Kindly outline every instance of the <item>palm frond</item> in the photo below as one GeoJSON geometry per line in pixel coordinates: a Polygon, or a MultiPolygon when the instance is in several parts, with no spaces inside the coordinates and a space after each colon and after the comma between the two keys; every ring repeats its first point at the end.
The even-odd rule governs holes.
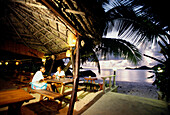
{"type": "Polygon", "coordinates": [[[133,63],[136,64],[140,61],[141,61],[142,57],[142,56],[138,49],[132,44],[131,43],[121,39],[115,39],[107,38],[103,38],[100,46],[101,52],[102,52],[101,55],[106,56],[107,54],[114,55],[116,57],[123,57],[123,58],[128,60],[133,63]]]}
{"type": "Polygon", "coordinates": [[[86,38],[84,39],[83,39],[85,43],[84,47],[81,47],[80,52],[80,56],[81,62],[83,65],[86,61],[95,62],[98,69],[99,74],[100,72],[100,65],[98,57],[95,52],[94,49],[96,45],[95,41],[96,42],[98,42],[93,40],[93,39],[86,38]]]}
{"type": "MultiPolygon", "coordinates": [[[[133,38],[134,44],[135,42],[137,46],[140,42],[142,44],[146,44],[149,42],[157,42],[156,38],[157,39],[160,35],[166,35],[167,37],[167,34],[164,29],[165,28],[166,30],[166,27],[162,25],[161,24],[158,20],[156,20],[153,16],[148,13],[150,10],[146,8],[144,11],[144,7],[140,6],[131,6],[122,4],[117,6],[116,6],[111,9],[106,13],[108,18],[108,20],[106,23],[106,27],[104,31],[104,34],[108,33],[106,32],[111,32],[114,27],[118,32],[118,36],[124,37],[127,38],[133,38]],[[111,22],[113,23],[110,23],[111,22]]],[[[165,37],[164,39],[166,39],[165,37]]]]}

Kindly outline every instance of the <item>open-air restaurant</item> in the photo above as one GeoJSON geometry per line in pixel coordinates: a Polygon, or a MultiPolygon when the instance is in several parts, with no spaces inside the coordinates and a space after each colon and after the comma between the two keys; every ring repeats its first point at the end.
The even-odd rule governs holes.
{"type": "MultiPolygon", "coordinates": [[[[0,114],[5,115],[56,115],[60,114],[65,115],[105,115],[168,115],[169,113],[168,106],[169,108],[168,102],[159,97],[159,100],[154,97],[152,99],[133,93],[142,91],[142,95],[147,92],[152,95],[156,93],[156,88],[150,84],[146,86],[131,82],[123,82],[117,81],[118,77],[119,68],[113,64],[110,68],[110,73],[102,71],[105,66],[104,64],[100,65],[100,60],[104,60],[108,55],[115,56],[120,56],[122,60],[126,60],[136,63],[142,59],[141,54],[135,45],[133,45],[124,40],[107,38],[104,37],[111,27],[111,24],[118,26],[119,29],[125,25],[117,23],[118,19],[124,19],[124,14],[120,10],[125,9],[131,5],[133,5],[133,0],[125,1],[124,2],[117,0],[0,0],[0,37],[0,114]],[[115,7],[114,11],[104,9],[108,4],[120,6],[119,7],[115,7]],[[92,68],[83,66],[88,62],[92,63],[98,72],[94,72],[92,68]],[[111,21],[113,17],[121,17],[114,21],[111,21]],[[123,4],[127,7],[121,7],[123,4]],[[145,91],[141,89],[145,87],[145,91]]],[[[130,27],[125,26],[125,28],[120,30],[121,32],[126,31],[130,31],[132,25],[129,25],[130,27]]],[[[135,11],[141,8],[142,7],[136,7],[135,11]]]]}

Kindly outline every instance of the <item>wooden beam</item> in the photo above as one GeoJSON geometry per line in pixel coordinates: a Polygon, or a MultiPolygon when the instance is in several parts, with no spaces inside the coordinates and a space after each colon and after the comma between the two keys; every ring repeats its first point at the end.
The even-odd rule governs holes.
{"type": "Polygon", "coordinates": [[[39,5],[32,3],[30,3],[26,1],[20,1],[12,0],[12,2],[16,2],[24,4],[35,7],[45,9],[46,9],[48,8],[44,6],[39,4],[39,5]]]}
{"type": "Polygon", "coordinates": [[[68,58],[66,56],[66,52],[61,52],[63,53],[55,54],[55,60],[58,60],[68,58]]]}
{"type": "Polygon", "coordinates": [[[43,58],[44,55],[45,54],[34,49],[32,49],[22,44],[16,44],[18,43],[11,41],[7,40],[5,41],[1,41],[0,50],[2,50],[12,52],[18,54],[30,56],[32,57],[43,58]]]}
{"type": "Polygon", "coordinates": [[[83,16],[83,17],[81,16],[79,15],[73,15],[75,16],[77,20],[79,20],[80,23],[84,30],[91,34],[92,35],[93,35],[91,31],[92,31],[90,26],[87,25],[90,25],[85,22],[88,20],[86,18],[83,18],[84,16],[85,17],[85,13],[83,12],[78,11],[77,10],[74,5],[70,0],[63,0],[64,3],[67,4],[68,7],[69,8],[64,11],[71,11],[69,12],[73,11],[77,11],[78,14],[79,13],[84,13],[84,15],[83,16]],[[85,19],[86,21],[84,21],[85,19]]]}
{"type": "Polygon", "coordinates": [[[84,15],[85,15],[85,13],[80,11],[73,10],[69,9],[65,9],[66,12],[75,14],[84,15]]]}
{"type": "Polygon", "coordinates": [[[78,34],[81,35],[78,30],[73,27],[67,20],[68,19],[66,19],[59,13],[57,11],[54,7],[54,6],[57,7],[53,4],[55,3],[49,2],[51,1],[41,0],[49,9],[51,9],[52,12],[56,15],[60,17],[66,24],[78,34]]]}

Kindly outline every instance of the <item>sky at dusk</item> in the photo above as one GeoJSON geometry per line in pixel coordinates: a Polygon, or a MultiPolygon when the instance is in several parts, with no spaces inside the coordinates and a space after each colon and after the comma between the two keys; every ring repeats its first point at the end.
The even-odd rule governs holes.
{"type": "MultiPolygon", "coordinates": [[[[115,68],[119,69],[123,69],[127,67],[136,67],[145,66],[152,67],[160,63],[154,60],[144,56],[142,57],[142,61],[137,65],[135,65],[129,62],[129,61],[122,58],[118,58],[111,55],[107,55],[105,61],[104,57],[99,56],[100,64],[101,69],[111,69],[115,68]]],[[[157,44],[153,43],[155,44],[151,44],[151,43],[149,44],[145,47],[144,47],[140,45],[136,47],[140,50],[140,51],[143,55],[144,54],[154,57],[158,59],[164,59],[163,55],[159,53],[160,49],[160,48],[157,44]]],[[[92,69],[97,69],[96,63],[87,61],[87,62],[80,66],[87,69],[89,68],[90,69],[94,68],[92,69]]],[[[113,30],[112,32],[107,34],[107,36],[103,36],[103,37],[112,38],[123,39],[125,38],[121,38],[117,36],[117,31],[116,33],[114,29],[113,30]]],[[[64,60],[65,64],[68,63],[69,60],[64,60]]],[[[128,39],[124,39],[127,40],[128,42],[128,39]]],[[[129,42],[131,42],[130,40],[129,42]]]]}
{"type": "MultiPolygon", "coordinates": [[[[126,60],[119,58],[115,58],[114,56],[108,55],[107,56],[105,61],[104,58],[105,57],[99,57],[101,69],[111,69],[115,67],[119,69],[124,69],[126,67],[132,67],[147,66],[151,67],[157,64],[158,64],[158,62],[154,60],[147,57],[143,56],[142,60],[138,65],[134,65],[127,60],[126,60]]],[[[160,49],[160,47],[156,44],[150,44],[152,43],[148,44],[149,45],[145,47],[145,48],[141,46],[142,45],[137,46],[141,53],[144,54],[155,57],[155,58],[160,59],[164,59],[162,55],[159,53],[160,49]]],[[[113,29],[113,32],[106,34],[108,35],[103,37],[112,38],[123,39],[125,38],[121,38],[117,36],[117,31],[116,33],[113,29]]],[[[94,62],[87,62],[81,66],[84,68],[95,68],[96,66],[94,62]]],[[[129,42],[131,42],[130,40],[129,42]]]]}

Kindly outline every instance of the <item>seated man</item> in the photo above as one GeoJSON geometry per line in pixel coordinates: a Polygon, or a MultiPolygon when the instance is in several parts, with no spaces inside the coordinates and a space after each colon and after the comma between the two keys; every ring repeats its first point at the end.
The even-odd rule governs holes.
{"type": "Polygon", "coordinates": [[[40,71],[37,71],[33,77],[31,84],[31,88],[34,89],[46,89],[52,91],[53,91],[51,87],[51,84],[47,84],[44,80],[43,73],[45,72],[45,68],[46,67],[42,66],[40,67],[40,71]]]}
{"type": "MultiPolygon", "coordinates": [[[[62,70],[60,66],[57,68],[57,71],[58,72],[54,73],[53,78],[58,79],[66,77],[65,76],[65,72],[63,71],[62,70]]],[[[52,88],[55,92],[56,87],[55,87],[54,83],[50,84],[52,85],[52,88]]],[[[56,90],[57,92],[59,91],[57,90],[56,90]]]]}
{"type": "Polygon", "coordinates": [[[60,65],[57,69],[57,72],[52,76],[55,78],[59,79],[60,78],[64,78],[65,76],[65,72],[61,69],[60,65]]]}

